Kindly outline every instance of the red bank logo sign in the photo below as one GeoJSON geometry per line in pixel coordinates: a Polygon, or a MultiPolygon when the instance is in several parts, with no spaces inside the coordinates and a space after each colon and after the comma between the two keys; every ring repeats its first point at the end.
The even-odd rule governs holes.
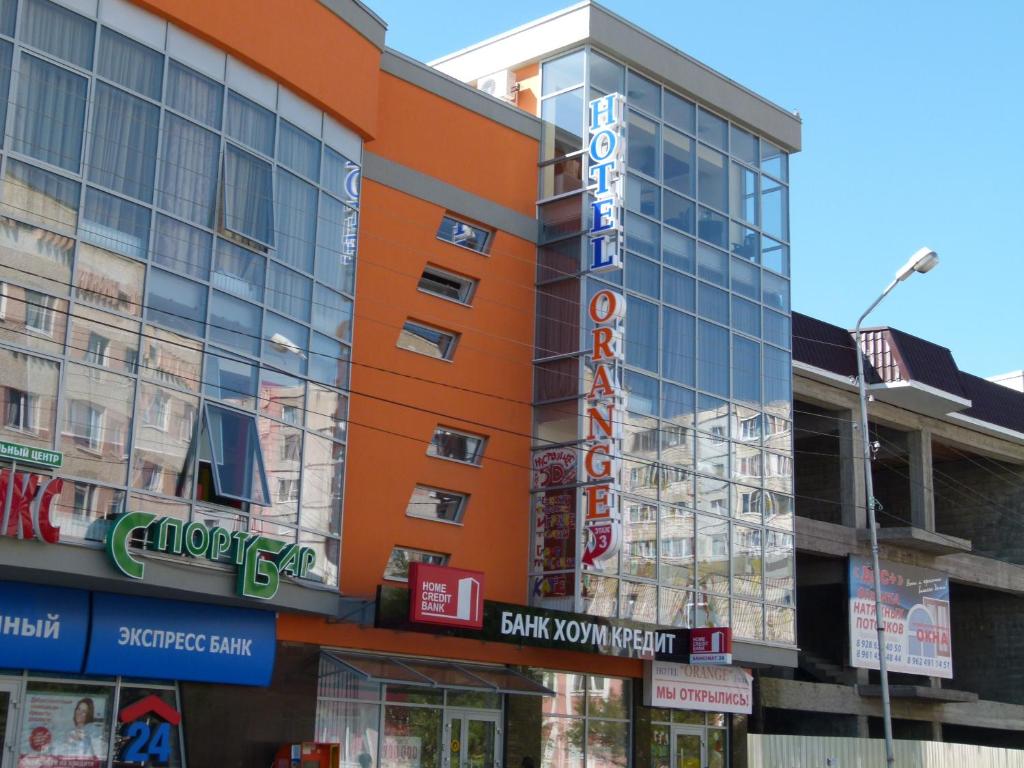
{"type": "Polygon", "coordinates": [[[696,665],[714,665],[719,664],[728,665],[732,663],[732,646],[731,629],[727,627],[713,627],[711,628],[696,628],[691,631],[691,646],[690,663],[696,665]]]}
{"type": "Polygon", "coordinates": [[[483,595],[484,573],[418,563],[413,563],[410,567],[410,621],[417,622],[480,629],[483,625],[483,595]]]}

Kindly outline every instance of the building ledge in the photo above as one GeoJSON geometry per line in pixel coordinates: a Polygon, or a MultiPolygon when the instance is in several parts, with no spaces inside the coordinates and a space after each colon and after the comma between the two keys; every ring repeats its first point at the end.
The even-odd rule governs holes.
{"type": "MultiPolygon", "coordinates": [[[[972,544],[970,540],[938,533],[917,527],[906,526],[904,527],[881,527],[877,529],[877,535],[880,543],[899,546],[935,555],[942,555],[958,553],[968,553],[972,551],[972,544]]],[[[870,529],[857,529],[857,539],[862,542],[870,540],[870,529]]]]}
{"type": "Polygon", "coordinates": [[[972,401],[917,381],[898,381],[872,384],[867,387],[867,392],[879,401],[922,414],[939,418],[970,408],[972,401]]]}
{"type": "MultiPolygon", "coordinates": [[[[968,691],[940,688],[923,685],[890,685],[889,689],[890,697],[894,698],[956,703],[973,703],[979,700],[978,694],[968,691]]],[[[858,694],[865,697],[881,697],[881,685],[860,685],[856,686],[858,694]]]]}

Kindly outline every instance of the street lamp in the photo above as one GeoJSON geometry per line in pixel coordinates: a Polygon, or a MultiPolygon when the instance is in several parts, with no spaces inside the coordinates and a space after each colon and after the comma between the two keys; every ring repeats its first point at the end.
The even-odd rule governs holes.
{"type": "Polygon", "coordinates": [[[894,279],[859,318],[855,330],[859,399],[868,523],[870,535],[874,583],[875,613],[877,631],[884,730],[887,766],[894,765],[894,754],[888,681],[888,666],[885,649],[885,628],[882,610],[880,575],[872,473],[871,469],[872,453],[869,439],[866,383],[864,372],[861,326],[865,319],[897,285],[916,272],[927,273],[939,263],[938,255],[931,249],[924,247],[915,252],[896,274],[894,279]]]}

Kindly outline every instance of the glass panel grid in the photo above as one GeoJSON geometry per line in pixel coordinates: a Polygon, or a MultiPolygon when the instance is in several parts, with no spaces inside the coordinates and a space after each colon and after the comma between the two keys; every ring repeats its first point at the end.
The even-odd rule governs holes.
{"type": "MultiPolygon", "coordinates": [[[[308,356],[310,373],[337,387],[346,385],[356,225],[354,185],[336,186],[336,173],[304,196],[276,187],[285,166],[316,184],[321,162],[350,175],[359,168],[320,141],[213,80],[167,58],[164,52],[43,0],[25,0],[14,44],[2,40],[2,101],[12,104],[8,144],[0,163],[2,212],[14,218],[0,221],[1,292],[8,307],[34,290],[37,297],[19,330],[4,322],[2,342],[58,356],[55,363],[20,352],[3,396],[5,417],[25,433],[22,441],[67,451],[73,441],[82,457],[67,467],[63,509],[72,530],[94,539],[106,516],[123,509],[126,491],[137,487],[134,504],[199,518],[201,496],[194,446],[205,403],[221,402],[255,410],[260,360],[304,373],[308,356]],[[264,284],[268,263],[301,261],[295,251],[318,255],[300,265],[316,293],[327,313],[303,315],[275,340],[259,333],[266,310],[264,284]],[[110,380],[117,373],[120,408],[86,382],[110,380]],[[275,230],[301,218],[306,224],[290,229],[289,249],[275,249],[275,230]],[[82,367],[75,396],[65,391],[73,379],[62,372],[72,359],[82,367]],[[251,167],[225,176],[227,162],[248,156],[251,167]],[[225,195],[226,186],[246,175],[244,197],[225,195]],[[220,130],[227,115],[226,133],[246,146],[233,148],[220,130]],[[336,208],[331,220],[321,219],[325,199],[336,208]],[[100,472],[100,456],[120,456],[100,472]],[[23,220],[41,227],[32,241],[23,220]],[[215,219],[219,189],[225,218],[215,219]],[[60,95],[57,103],[40,102],[46,93],[60,95]],[[327,335],[313,334],[309,326],[322,327],[327,335]],[[143,316],[152,326],[128,319],[143,316]]],[[[336,570],[338,524],[313,522],[340,519],[342,471],[308,521],[293,515],[285,526],[271,527],[255,504],[226,497],[213,508],[248,527],[319,548],[328,579],[336,570]],[[308,525],[325,533],[301,531],[308,525]]],[[[338,401],[325,415],[294,420],[299,435],[327,418],[333,426],[326,442],[344,449],[347,397],[319,386],[338,401]]],[[[280,498],[295,506],[307,467],[296,466],[258,494],[277,508],[280,498]]],[[[314,386],[296,377],[292,387],[314,386]]]]}
{"type": "MultiPolygon", "coordinates": [[[[587,55],[584,102],[615,89],[637,96],[627,100],[627,251],[621,275],[602,275],[600,279],[622,285],[627,296],[625,381],[631,409],[661,417],[652,429],[662,435],[661,450],[650,455],[627,443],[623,460],[625,541],[621,555],[592,572],[585,569],[583,608],[604,615],[635,616],[647,579],[657,587],[658,619],[676,626],[728,624],[734,616],[751,638],[788,643],[788,616],[777,612],[792,609],[789,591],[760,582],[755,596],[750,578],[743,585],[733,580],[734,515],[744,522],[745,539],[766,542],[769,528],[792,531],[791,443],[782,441],[775,458],[737,454],[731,440],[750,433],[753,416],[789,419],[789,271],[786,155],[776,146],[590,49],[587,55]],[[666,535],[666,521],[686,511],[677,504],[701,510],[698,529],[717,532],[695,540],[666,535]],[[719,444],[721,457],[700,465],[695,446],[719,444]],[[659,524],[642,523],[644,507],[661,504],[659,524]],[[743,426],[730,417],[730,401],[750,410],[743,426]],[[659,260],[663,265],[660,281],[649,266],[659,260]],[[741,472],[745,490],[735,487],[733,472],[741,472]],[[659,222],[663,225],[657,236],[648,229],[659,222]],[[630,509],[640,517],[632,524],[630,509]]],[[[560,198],[558,222],[548,214],[553,203],[541,204],[542,218],[550,223],[569,222],[547,238],[564,237],[587,223],[580,218],[583,196],[560,198]]],[[[796,556],[790,539],[774,540],[779,572],[784,575],[796,556]]],[[[585,348],[590,329],[580,302],[580,348],[585,348]]],[[[593,372],[584,360],[580,391],[586,390],[593,372]]],[[[541,158],[557,164],[558,152],[547,146],[541,158]]],[[[604,285],[587,278],[588,294],[604,285]]]]}

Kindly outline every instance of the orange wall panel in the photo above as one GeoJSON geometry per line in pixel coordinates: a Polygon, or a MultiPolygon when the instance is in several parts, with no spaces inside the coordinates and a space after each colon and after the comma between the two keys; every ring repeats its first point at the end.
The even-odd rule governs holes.
{"type": "Polygon", "coordinates": [[[486,572],[486,598],[525,603],[529,541],[529,471],[531,418],[534,244],[498,231],[486,256],[435,238],[444,211],[441,207],[368,180],[364,183],[359,251],[345,514],[342,538],[341,589],[345,594],[372,597],[392,547],[399,545],[451,554],[450,565],[486,572]],[[416,483],[470,494],[465,519],[460,526],[406,516],[407,505],[416,483]],[[442,361],[396,347],[400,329],[408,317],[461,335],[452,361],[442,361]],[[438,424],[488,437],[483,463],[477,467],[427,456],[427,446],[438,424]],[[427,262],[479,281],[470,308],[417,290],[418,281],[427,262]]]}
{"type": "Polygon", "coordinates": [[[189,31],[252,66],[323,109],[365,138],[373,136],[377,130],[378,88],[380,51],[346,22],[315,0],[155,0],[132,0],[139,5],[189,31]]]}
{"type": "Polygon", "coordinates": [[[381,73],[379,129],[373,142],[366,145],[366,149],[533,218],[535,214],[537,178],[538,141],[386,73],[381,73]]]}
{"type": "Polygon", "coordinates": [[[540,87],[540,63],[533,63],[515,71],[516,80],[519,85],[516,104],[522,110],[532,115],[539,115],[540,87]]]}

